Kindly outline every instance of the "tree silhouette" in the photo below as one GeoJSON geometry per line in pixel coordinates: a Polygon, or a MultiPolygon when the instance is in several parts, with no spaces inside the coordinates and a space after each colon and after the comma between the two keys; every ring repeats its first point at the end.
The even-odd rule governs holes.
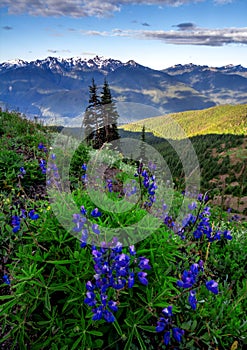
{"type": "Polygon", "coordinates": [[[83,125],[87,143],[93,145],[93,147],[97,148],[99,141],[99,135],[100,129],[103,125],[103,122],[101,116],[101,102],[99,97],[97,94],[97,86],[94,80],[95,79],[92,79],[92,83],[89,87],[89,104],[85,111],[84,116],[83,125]]]}
{"type": "Polygon", "coordinates": [[[107,81],[105,78],[103,88],[101,95],[102,113],[102,117],[104,121],[104,133],[103,131],[104,138],[104,142],[109,142],[114,140],[119,139],[119,136],[117,128],[117,122],[119,117],[115,104],[112,100],[111,92],[107,81]]]}
{"type": "Polygon", "coordinates": [[[101,99],[97,94],[98,88],[93,78],[92,83],[89,87],[89,104],[85,111],[84,116],[83,125],[87,143],[92,145],[96,149],[100,148],[105,142],[109,142],[115,140],[119,138],[117,127],[118,114],[114,103],[112,100],[111,92],[108,83],[105,78],[103,88],[101,94],[101,99]]]}

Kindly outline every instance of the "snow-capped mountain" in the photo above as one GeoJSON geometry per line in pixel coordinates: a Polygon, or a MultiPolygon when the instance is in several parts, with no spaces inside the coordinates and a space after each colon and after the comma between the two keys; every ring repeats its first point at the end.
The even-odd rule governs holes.
{"type": "Polygon", "coordinates": [[[230,65],[218,67],[210,67],[206,65],[195,65],[191,63],[186,65],[176,65],[168,68],[163,71],[177,79],[177,80],[191,87],[205,95],[217,104],[223,104],[230,103],[228,104],[247,103],[247,68],[240,65],[230,65]]]}
{"type": "Polygon", "coordinates": [[[213,72],[220,72],[230,74],[238,74],[243,75],[245,72],[247,75],[247,68],[246,68],[241,65],[234,65],[230,64],[225,66],[217,67],[212,67],[205,65],[196,65],[192,63],[188,64],[184,64],[186,65],[179,64],[175,65],[163,70],[165,72],[172,75],[176,75],[186,73],[192,72],[194,73],[210,71],[213,72]]]}
{"type": "Polygon", "coordinates": [[[66,59],[62,58],[52,57],[48,57],[42,60],[37,60],[29,62],[18,59],[5,62],[0,64],[0,71],[8,69],[16,69],[22,67],[38,67],[55,72],[63,73],[77,71],[79,70],[84,71],[101,71],[107,73],[115,70],[120,67],[137,67],[141,65],[132,60],[124,63],[119,60],[109,59],[102,58],[104,57],[95,56],[94,58],[88,59],[83,59],[79,57],[66,59]]]}
{"type": "Polygon", "coordinates": [[[157,71],[141,65],[132,60],[125,63],[118,60],[96,56],[90,59],[84,59],[79,57],[66,59],[51,57],[29,62],[21,60],[16,60],[0,63],[0,105],[3,109],[18,110],[28,116],[37,116],[41,118],[58,118],[61,124],[67,118],[81,117],[88,104],[89,88],[93,77],[98,87],[99,96],[105,77],[109,83],[113,98],[118,105],[128,104],[132,106],[131,109],[122,108],[123,117],[133,120],[156,115],[187,110],[207,108],[219,103],[247,103],[247,85],[246,68],[239,66],[227,66],[218,68],[191,64],[187,65],[176,65],[163,71],[157,71]],[[147,108],[141,108],[143,115],[139,115],[141,105],[147,108]]]}

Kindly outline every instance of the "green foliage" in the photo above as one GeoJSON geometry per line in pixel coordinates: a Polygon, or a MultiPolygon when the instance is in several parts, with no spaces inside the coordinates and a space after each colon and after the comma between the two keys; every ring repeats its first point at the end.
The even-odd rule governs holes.
{"type": "Polygon", "coordinates": [[[181,137],[181,133],[175,133],[175,127],[177,122],[185,133],[186,137],[192,137],[197,135],[218,134],[222,134],[247,135],[247,122],[246,118],[247,110],[247,104],[233,106],[231,105],[223,105],[209,108],[209,109],[189,111],[170,114],[164,116],[149,118],[123,126],[125,130],[134,131],[141,131],[142,125],[145,124],[146,130],[152,132],[157,136],[168,138],[166,139],[172,138],[181,137]],[[172,135],[168,133],[172,131],[172,135]]]}
{"type": "MultiPolygon", "coordinates": [[[[163,224],[145,239],[140,241],[135,245],[136,253],[135,259],[145,256],[152,268],[148,272],[148,286],[143,285],[137,281],[132,289],[126,288],[116,291],[111,290],[111,296],[118,304],[115,321],[111,324],[102,320],[93,322],[91,309],[83,302],[86,295],[85,282],[94,280],[94,263],[92,259],[90,246],[82,249],[78,240],[61,226],[51,209],[45,190],[45,175],[40,172],[39,160],[46,157],[44,151],[36,148],[41,141],[48,147],[52,136],[39,125],[35,125],[14,115],[17,125],[24,123],[26,132],[32,131],[34,138],[27,136],[22,125],[14,129],[10,140],[8,133],[12,126],[12,116],[2,112],[0,125],[2,151],[1,174],[3,178],[0,190],[0,278],[7,273],[12,284],[0,284],[0,346],[4,349],[23,350],[27,349],[38,350],[117,349],[133,350],[138,349],[173,349],[178,346],[174,340],[169,347],[164,345],[162,333],[156,333],[155,326],[163,308],[173,304],[174,325],[185,330],[184,337],[178,348],[187,350],[196,349],[230,349],[233,344],[237,342],[238,349],[244,349],[247,343],[247,325],[246,321],[247,299],[246,269],[247,253],[247,223],[229,221],[221,208],[213,207],[211,219],[213,226],[223,230],[230,230],[234,239],[230,241],[222,240],[208,244],[205,240],[197,241],[190,238],[183,240],[163,224]],[[185,269],[200,259],[204,259],[205,277],[219,281],[219,294],[215,295],[209,292],[203,282],[198,286],[197,297],[198,302],[196,311],[192,310],[188,303],[188,291],[179,289],[176,283],[185,269]],[[12,231],[11,216],[20,214],[21,209],[25,209],[27,214],[32,208],[40,217],[33,221],[29,216],[21,219],[20,229],[16,232],[12,231]],[[24,166],[27,172],[22,178],[18,176],[20,166],[24,166]],[[20,153],[16,154],[16,145],[21,146],[20,153]]],[[[94,209],[94,202],[81,181],[83,173],[82,164],[94,156],[96,151],[81,144],[75,153],[70,164],[70,171],[72,196],[78,208],[83,204],[89,212],[94,209]]],[[[102,216],[92,221],[106,227],[120,227],[139,222],[147,212],[139,204],[124,213],[106,213],[102,204],[102,216]]],[[[120,156],[108,150],[102,152],[100,161],[106,163],[113,169],[120,169],[115,178],[123,184],[134,174],[135,167],[122,161],[120,156]]],[[[175,193],[174,204],[171,213],[176,214],[183,198],[180,193],[175,193]]],[[[118,205],[122,204],[117,192],[109,193],[105,190],[106,195],[118,205]]],[[[227,156],[224,164],[230,164],[227,156]]],[[[126,246],[124,253],[129,252],[126,246]]]]}

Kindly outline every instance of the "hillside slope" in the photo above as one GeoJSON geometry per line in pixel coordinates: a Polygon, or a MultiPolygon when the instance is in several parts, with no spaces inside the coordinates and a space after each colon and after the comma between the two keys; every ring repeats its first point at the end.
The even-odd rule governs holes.
{"type": "Polygon", "coordinates": [[[166,138],[181,139],[183,135],[189,137],[200,135],[215,134],[247,135],[247,104],[234,106],[228,105],[218,106],[202,110],[194,111],[188,111],[170,114],[141,120],[137,122],[131,123],[122,127],[124,130],[133,131],[141,131],[144,124],[146,129],[146,130],[151,132],[155,135],[166,138]],[[180,132],[180,126],[184,132],[180,132]]]}

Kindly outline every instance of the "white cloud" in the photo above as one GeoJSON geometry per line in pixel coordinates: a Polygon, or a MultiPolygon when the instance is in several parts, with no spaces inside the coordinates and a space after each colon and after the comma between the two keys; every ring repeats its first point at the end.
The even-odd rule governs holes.
{"type": "MultiPolygon", "coordinates": [[[[180,6],[184,4],[191,3],[202,2],[207,0],[118,0],[120,1],[112,0],[72,0],[68,1],[64,0],[2,0],[0,6],[1,7],[7,7],[10,14],[18,14],[27,13],[36,16],[66,16],[77,17],[96,16],[100,17],[112,15],[113,13],[121,10],[121,6],[136,4],[140,4],[170,6],[180,6]]],[[[225,0],[215,0],[218,1],[227,1],[225,0]]]]}
{"type": "Polygon", "coordinates": [[[98,32],[90,31],[82,31],[81,33],[85,35],[112,36],[130,37],[144,39],[154,40],[158,40],[162,41],[167,44],[186,45],[216,46],[221,46],[231,44],[238,44],[247,45],[247,27],[245,28],[232,28],[218,29],[196,28],[193,30],[164,31],[160,30],[160,31],[143,30],[139,31],[114,29],[113,31],[109,32],[103,31],[105,32],[96,31],[98,32]]]}
{"type": "Polygon", "coordinates": [[[223,5],[231,3],[235,1],[236,0],[214,0],[215,3],[221,5],[223,5]]]}

